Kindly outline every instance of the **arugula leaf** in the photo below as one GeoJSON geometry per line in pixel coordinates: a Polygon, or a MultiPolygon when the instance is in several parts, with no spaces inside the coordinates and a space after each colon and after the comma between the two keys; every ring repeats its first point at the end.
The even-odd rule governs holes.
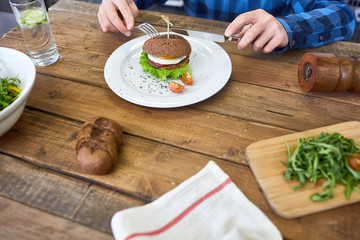
{"type": "Polygon", "coordinates": [[[353,170],[348,164],[348,157],[353,155],[355,153],[360,153],[360,148],[355,143],[353,139],[348,139],[338,133],[322,133],[318,136],[298,139],[298,143],[292,155],[291,152],[291,148],[285,140],[287,150],[288,162],[282,162],[287,168],[283,175],[286,180],[298,180],[300,184],[293,189],[296,190],[304,187],[307,181],[315,183],[322,178],[326,180],[323,186],[323,192],[319,193],[315,193],[309,198],[314,201],[325,201],[333,197],[333,191],[336,184],[340,184],[345,185],[345,190],[344,192],[346,199],[350,199],[350,195],[353,190],[358,191],[358,186],[360,183],[360,171],[353,170]]]}

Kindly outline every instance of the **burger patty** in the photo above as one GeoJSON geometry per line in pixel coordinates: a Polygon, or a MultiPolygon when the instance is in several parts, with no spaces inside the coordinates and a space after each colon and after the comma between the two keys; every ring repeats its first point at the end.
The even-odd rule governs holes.
{"type": "Polygon", "coordinates": [[[187,57],[183,59],[183,60],[176,64],[170,64],[166,65],[157,63],[154,62],[149,59],[148,58],[148,62],[152,67],[157,68],[163,68],[168,70],[172,70],[178,68],[182,66],[189,61],[189,56],[187,56],[187,57]]]}

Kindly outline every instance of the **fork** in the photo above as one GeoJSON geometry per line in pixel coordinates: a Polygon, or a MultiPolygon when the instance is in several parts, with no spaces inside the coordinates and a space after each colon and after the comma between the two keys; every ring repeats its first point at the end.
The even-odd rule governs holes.
{"type": "Polygon", "coordinates": [[[152,38],[156,37],[160,35],[159,33],[151,24],[147,23],[141,23],[143,24],[138,25],[140,26],[134,27],[140,30],[146,34],[151,38],[152,38]]]}

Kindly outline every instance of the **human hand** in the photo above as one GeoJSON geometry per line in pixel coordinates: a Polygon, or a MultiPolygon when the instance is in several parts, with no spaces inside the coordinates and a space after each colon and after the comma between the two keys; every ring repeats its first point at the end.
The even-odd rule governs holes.
{"type": "Polygon", "coordinates": [[[258,51],[262,50],[265,54],[273,51],[277,47],[285,47],[289,41],[288,36],[286,31],[280,22],[273,16],[262,9],[258,9],[253,11],[247,12],[238,16],[227,28],[224,35],[229,36],[233,35],[242,28],[241,32],[236,35],[242,38],[238,42],[238,49],[241,50],[245,49],[249,44],[252,44],[253,50],[258,51]]]}
{"type": "Polygon", "coordinates": [[[138,13],[138,9],[136,5],[133,0],[103,0],[99,7],[98,14],[98,19],[101,27],[104,32],[120,32],[127,36],[131,36],[131,31],[134,26],[134,19],[138,13]]]}

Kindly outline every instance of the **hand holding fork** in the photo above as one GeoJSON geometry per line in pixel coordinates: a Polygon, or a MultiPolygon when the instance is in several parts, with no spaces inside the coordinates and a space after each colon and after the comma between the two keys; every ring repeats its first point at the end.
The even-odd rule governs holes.
{"type": "Polygon", "coordinates": [[[98,19],[101,27],[104,32],[113,32],[117,33],[120,32],[126,36],[130,36],[132,30],[134,26],[134,20],[137,15],[139,11],[133,0],[103,0],[99,8],[98,15],[98,19]]]}

